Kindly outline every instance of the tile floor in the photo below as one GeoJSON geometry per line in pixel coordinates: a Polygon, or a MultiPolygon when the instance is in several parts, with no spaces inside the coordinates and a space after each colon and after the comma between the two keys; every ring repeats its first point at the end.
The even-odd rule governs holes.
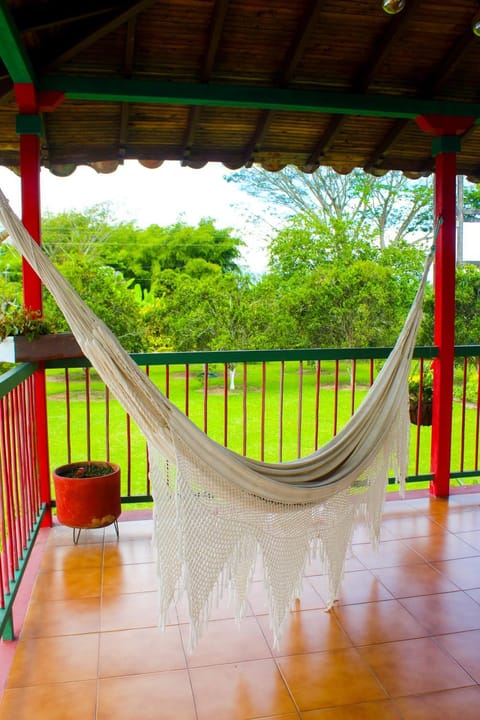
{"type": "Polygon", "coordinates": [[[478,720],[480,712],[480,494],[458,494],[446,501],[427,498],[388,501],[385,509],[381,546],[373,552],[362,531],[357,533],[338,604],[330,614],[324,610],[325,579],[314,562],[306,571],[303,594],[293,609],[279,649],[273,649],[261,580],[253,581],[249,612],[238,627],[227,605],[219,608],[193,655],[186,653],[188,628],[182,604],[171,612],[171,623],[164,633],[157,629],[157,598],[155,574],[150,547],[151,521],[145,519],[121,523],[118,543],[112,528],[82,533],[78,547],[72,544],[70,530],[58,526],[48,533],[31,597],[0,705],[0,720],[304,720],[429,720],[478,720]]]}

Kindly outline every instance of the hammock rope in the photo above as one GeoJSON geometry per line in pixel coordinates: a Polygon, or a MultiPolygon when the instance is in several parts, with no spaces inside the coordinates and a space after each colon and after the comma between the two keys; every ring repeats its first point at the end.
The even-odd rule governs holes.
{"type": "Polygon", "coordinates": [[[357,522],[367,523],[373,543],[378,540],[386,483],[392,470],[403,488],[408,464],[408,377],[422,311],[422,299],[434,250],[429,255],[420,286],[397,342],[358,410],[332,440],[315,452],[294,462],[266,463],[241,456],[210,439],[161,393],[147,375],[137,366],[104,323],[88,307],[28,233],[0,190],[0,220],[10,235],[10,243],[24,256],[57,302],[87,359],[145,436],[149,447],[152,493],[154,497],[154,546],[156,550],[160,597],[160,625],[165,626],[170,605],[185,592],[190,619],[190,648],[194,647],[218,598],[229,590],[239,619],[247,608],[250,580],[259,561],[263,568],[268,607],[275,643],[279,638],[293,600],[301,594],[302,575],[309,560],[318,555],[324,562],[330,585],[326,606],[331,607],[339,592],[345,560],[357,522]]]}

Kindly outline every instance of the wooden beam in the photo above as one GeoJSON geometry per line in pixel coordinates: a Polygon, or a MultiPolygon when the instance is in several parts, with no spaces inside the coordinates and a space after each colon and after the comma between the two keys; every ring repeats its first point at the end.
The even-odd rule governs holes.
{"type": "MultiPolygon", "coordinates": [[[[461,60],[474,44],[478,43],[478,38],[475,37],[469,28],[456,42],[449,50],[441,61],[437,66],[426,78],[417,92],[417,96],[429,98],[438,91],[461,60]]],[[[388,132],[377,147],[364,168],[366,172],[371,172],[380,165],[383,157],[399,138],[407,126],[409,122],[404,120],[397,122],[393,128],[388,132]]]]}
{"type": "Polygon", "coordinates": [[[451,101],[376,94],[362,94],[305,90],[286,88],[270,88],[255,86],[165,82],[150,80],[47,75],[42,77],[38,85],[40,90],[58,90],[64,92],[69,99],[111,102],[125,102],[216,107],[232,107],[314,113],[323,113],[392,118],[414,119],[421,115],[440,115],[454,117],[472,117],[480,120],[480,102],[451,101]]]}
{"type": "Polygon", "coordinates": [[[23,84],[34,83],[35,79],[35,74],[27,52],[21,38],[20,34],[5,0],[0,0],[0,56],[13,82],[23,84]]]}
{"type": "Polygon", "coordinates": [[[37,5],[33,4],[28,5],[28,8],[16,7],[15,12],[15,21],[20,32],[36,32],[54,27],[71,24],[81,21],[87,20],[93,17],[113,12],[117,9],[118,5],[110,1],[99,7],[99,3],[95,1],[77,3],[77,6],[72,7],[72,2],[66,3],[62,0],[53,5],[50,1],[47,6],[43,2],[37,5]]]}

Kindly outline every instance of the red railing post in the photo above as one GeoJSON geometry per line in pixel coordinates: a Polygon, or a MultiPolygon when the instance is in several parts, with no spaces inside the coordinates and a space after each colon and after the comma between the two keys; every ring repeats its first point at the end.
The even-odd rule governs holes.
{"type": "MultiPolygon", "coordinates": [[[[41,125],[36,102],[35,91],[31,85],[15,85],[15,92],[20,114],[17,123],[17,128],[20,134],[20,159],[22,214],[23,223],[35,241],[40,244],[41,229],[40,182],[40,139],[41,125]]],[[[35,374],[35,403],[38,463],[40,482],[41,502],[50,505],[51,500],[46,398],[45,375],[44,368],[40,367],[35,374]]],[[[23,261],[23,297],[25,306],[42,312],[42,285],[40,279],[26,261],[23,261]]],[[[51,510],[45,514],[43,526],[51,526],[51,510]]]]}
{"type": "Polygon", "coordinates": [[[434,378],[433,397],[431,468],[434,476],[430,486],[430,493],[437,497],[448,497],[450,481],[454,356],[455,324],[456,238],[456,154],[460,149],[460,136],[474,123],[471,118],[448,118],[432,116],[417,119],[419,126],[427,132],[435,133],[436,137],[432,144],[432,152],[435,157],[435,226],[438,230],[436,241],[434,282],[435,296],[434,325],[434,343],[438,348],[438,356],[433,363],[434,378]]]}

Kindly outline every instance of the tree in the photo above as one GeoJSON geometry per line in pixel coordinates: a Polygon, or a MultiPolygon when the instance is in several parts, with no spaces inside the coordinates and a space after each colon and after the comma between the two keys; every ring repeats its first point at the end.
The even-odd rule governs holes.
{"type": "MultiPolygon", "coordinates": [[[[108,326],[127,350],[131,352],[142,351],[145,347],[145,334],[141,316],[140,307],[133,292],[129,289],[129,285],[120,274],[108,266],[97,266],[85,260],[81,261],[78,259],[63,263],[60,268],[62,273],[92,309],[108,326]]],[[[51,327],[58,333],[69,329],[67,323],[50,294],[45,289],[44,298],[44,315],[51,327]]]]}
{"type": "Polygon", "coordinates": [[[96,260],[104,260],[107,241],[110,239],[112,232],[116,226],[111,215],[111,206],[107,203],[102,203],[80,211],[73,210],[56,214],[46,213],[42,219],[42,245],[52,261],[56,263],[63,262],[81,257],[87,258],[91,261],[96,260]]]}
{"type": "Polygon", "coordinates": [[[166,270],[198,272],[199,264],[192,261],[201,261],[218,267],[223,274],[240,272],[238,264],[241,255],[240,248],[244,243],[238,238],[234,237],[229,229],[217,229],[211,219],[202,219],[196,228],[180,222],[164,228],[154,225],[150,226],[138,234],[137,250],[134,254],[132,269],[135,273],[136,279],[144,287],[149,288],[155,285],[161,273],[166,270]]]}
{"type": "Polygon", "coordinates": [[[432,223],[432,183],[429,178],[411,182],[401,172],[390,172],[380,179],[356,169],[347,175],[340,175],[330,168],[322,167],[311,174],[305,174],[291,165],[278,172],[269,172],[258,167],[241,170],[226,179],[239,184],[245,192],[265,200],[276,212],[281,212],[286,219],[301,215],[315,226],[318,222],[333,236],[340,230],[343,235],[347,232],[354,238],[374,239],[381,248],[385,247],[389,240],[395,241],[412,233],[428,236],[432,223]]]}
{"type": "Polygon", "coordinates": [[[286,279],[297,273],[304,275],[314,271],[318,266],[328,263],[347,264],[357,259],[375,259],[379,254],[370,242],[363,238],[353,236],[347,226],[340,220],[335,220],[335,233],[321,221],[303,215],[299,215],[294,218],[272,238],[268,246],[269,258],[269,267],[273,274],[277,274],[286,279]]]}

